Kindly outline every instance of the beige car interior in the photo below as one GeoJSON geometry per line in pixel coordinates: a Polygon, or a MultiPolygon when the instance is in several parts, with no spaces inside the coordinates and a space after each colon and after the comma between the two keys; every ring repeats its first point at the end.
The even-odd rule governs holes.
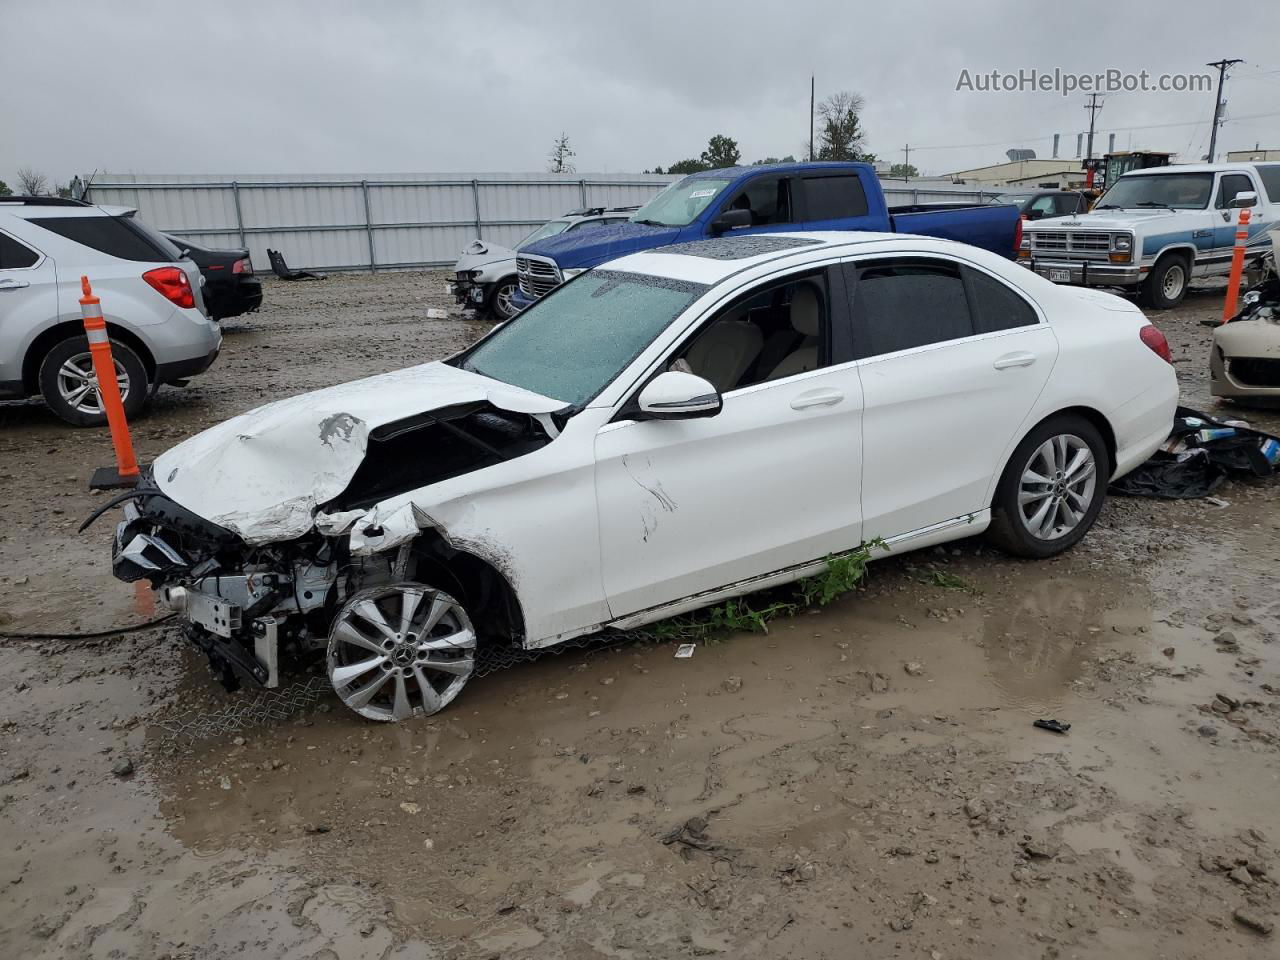
{"type": "Polygon", "coordinates": [[[818,367],[826,312],[822,289],[816,280],[806,279],[781,285],[756,295],[747,301],[732,305],[706,327],[668,368],[693,373],[708,380],[722,393],[757,383],[795,375],[818,367]]]}

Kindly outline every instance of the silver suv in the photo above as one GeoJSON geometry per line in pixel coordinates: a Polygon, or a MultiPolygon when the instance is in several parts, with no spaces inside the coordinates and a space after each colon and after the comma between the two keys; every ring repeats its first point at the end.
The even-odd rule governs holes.
{"type": "Polygon", "coordinates": [[[136,416],[161,383],[180,384],[211,366],[221,346],[221,330],[205,313],[199,268],[158,232],[136,218],[134,208],[94,206],[79,201],[44,197],[0,197],[0,399],[19,399],[40,394],[54,414],[76,426],[91,426],[105,423],[79,305],[81,276],[88,276],[107,320],[114,361],[126,412],[136,416]]]}

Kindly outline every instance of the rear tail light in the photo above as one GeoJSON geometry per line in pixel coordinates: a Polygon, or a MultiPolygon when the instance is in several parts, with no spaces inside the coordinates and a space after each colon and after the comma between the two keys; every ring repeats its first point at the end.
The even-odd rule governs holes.
{"type": "Polygon", "coordinates": [[[251,260],[247,258],[243,258],[234,262],[232,266],[232,274],[252,275],[254,272],[251,260]]]}
{"type": "Polygon", "coordinates": [[[145,272],[141,277],[163,296],[177,306],[183,308],[191,308],[195,305],[194,294],[187,276],[179,267],[162,267],[145,272]]]}
{"type": "Polygon", "coordinates": [[[1167,363],[1172,364],[1173,360],[1170,348],[1164,334],[1155,326],[1149,324],[1141,328],[1139,336],[1143,343],[1167,363]]]}
{"type": "Polygon", "coordinates": [[[1023,218],[1019,217],[1016,222],[1013,248],[1015,256],[1022,256],[1023,227],[1023,218]]]}

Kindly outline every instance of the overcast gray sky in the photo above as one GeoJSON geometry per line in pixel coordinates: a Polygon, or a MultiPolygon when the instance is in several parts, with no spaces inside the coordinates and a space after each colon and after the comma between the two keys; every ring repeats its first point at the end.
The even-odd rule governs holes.
{"type": "MultiPolygon", "coordinates": [[[[940,173],[1001,160],[1007,146],[1028,146],[1049,157],[1053,132],[1063,133],[1063,154],[1075,156],[1075,134],[1086,127],[1085,94],[956,92],[960,73],[998,70],[1202,72],[1206,61],[1244,57],[1227,82],[1228,112],[1218,148],[1280,147],[1280,3],[1247,4],[1247,16],[1222,16],[1201,2],[1036,4],[1027,1],[860,4],[819,0],[781,4],[695,0],[423,3],[371,0],[361,3],[220,0],[216,3],[0,0],[0,21],[8,38],[0,65],[0,177],[14,186],[16,168],[30,165],[63,182],[75,173],[361,173],[543,170],[553,138],[563,130],[571,139],[579,172],[634,171],[698,154],[714,132],[737,138],[745,161],[799,152],[807,134],[809,74],[816,73],[818,97],[845,88],[865,96],[869,147],[883,159],[900,160],[905,142],[923,173],[940,173]]],[[[1172,150],[1188,161],[1206,152],[1213,92],[1109,94],[1097,121],[1101,131],[1118,130],[1117,146],[1172,150]]]]}

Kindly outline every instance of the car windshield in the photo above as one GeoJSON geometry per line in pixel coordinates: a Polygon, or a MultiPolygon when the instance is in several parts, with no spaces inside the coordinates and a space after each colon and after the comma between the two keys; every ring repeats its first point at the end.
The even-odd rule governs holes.
{"type": "Polygon", "coordinates": [[[686,226],[698,217],[724,188],[730,183],[730,179],[689,177],[671,185],[637,210],[631,218],[632,222],[652,224],[662,226],[686,226]]]}
{"type": "Polygon", "coordinates": [[[450,362],[466,370],[580,407],[600,393],[691,303],[706,289],[705,285],[614,271],[592,270],[543,297],[465,353],[450,362]]]}
{"type": "Polygon", "coordinates": [[[553,220],[536,229],[517,244],[516,249],[519,249],[538,240],[557,235],[565,231],[570,225],[569,221],[559,220],[553,220]]]}
{"type": "Polygon", "coordinates": [[[1213,173],[1180,173],[1173,174],[1128,175],[1121,177],[1101,198],[1094,209],[1159,208],[1182,209],[1202,209],[1207,206],[1213,186],[1213,173]]]}

